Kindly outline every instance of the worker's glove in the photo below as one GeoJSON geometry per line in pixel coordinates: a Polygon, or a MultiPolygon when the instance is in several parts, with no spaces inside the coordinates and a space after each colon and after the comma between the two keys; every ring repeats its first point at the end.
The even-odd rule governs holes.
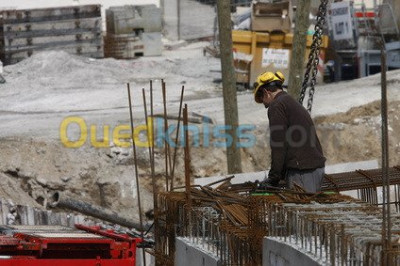
{"type": "Polygon", "coordinates": [[[272,187],[279,188],[279,179],[267,178],[265,179],[261,182],[259,184],[258,189],[264,189],[264,190],[272,187]]]}

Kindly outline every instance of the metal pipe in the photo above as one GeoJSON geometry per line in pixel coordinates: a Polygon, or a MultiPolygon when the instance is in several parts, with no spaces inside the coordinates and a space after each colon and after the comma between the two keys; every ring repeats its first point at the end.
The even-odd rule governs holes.
{"type": "Polygon", "coordinates": [[[53,193],[49,200],[49,205],[54,208],[56,207],[61,208],[65,208],[71,210],[103,220],[129,228],[133,228],[137,230],[142,231],[149,227],[147,226],[141,227],[140,222],[135,222],[128,218],[122,217],[115,212],[108,210],[103,207],[94,205],[80,200],[73,199],[64,195],[61,192],[57,191],[53,193]]]}

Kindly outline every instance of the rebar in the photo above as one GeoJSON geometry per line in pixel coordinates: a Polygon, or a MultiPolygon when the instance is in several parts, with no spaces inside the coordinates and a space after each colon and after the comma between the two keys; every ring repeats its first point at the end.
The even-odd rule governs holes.
{"type": "MultiPolygon", "coordinates": [[[[130,85],[131,84],[127,83],[128,96],[129,104],[130,124],[131,126],[131,136],[133,153],[134,161],[135,179],[136,185],[136,189],[138,204],[138,210],[139,214],[140,226],[143,229],[143,220],[142,216],[143,216],[141,204],[140,185],[139,180],[138,165],[136,149],[136,145],[135,141],[134,132],[133,115],[132,104],[131,96],[130,85]]],[[[143,256],[143,261],[146,266],[146,259],[145,252],[142,252],[143,256]]],[[[141,230],[141,237],[144,238],[144,231],[145,230],[141,230]]]]}
{"type": "MultiPolygon", "coordinates": [[[[164,145],[165,165],[165,171],[166,191],[170,190],[169,185],[170,171],[172,168],[170,153],[170,147],[166,137],[164,140],[164,145]]],[[[163,109],[164,130],[165,134],[167,134],[168,130],[168,121],[167,116],[168,116],[167,112],[166,101],[166,84],[163,79],[161,82],[162,88],[163,109]]]]}
{"type": "Polygon", "coordinates": [[[174,177],[175,173],[176,159],[178,144],[179,133],[180,127],[181,115],[182,111],[182,107],[184,91],[184,86],[182,86],[180,98],[179,110],[178,115],[178,122],[176,132],[175,140],[175,144],[174,148],[173,157],[172,161],[173,161],[172,165],[171,176],[171,186],[170,190],[172,191],[174,188],[174,177]]]}

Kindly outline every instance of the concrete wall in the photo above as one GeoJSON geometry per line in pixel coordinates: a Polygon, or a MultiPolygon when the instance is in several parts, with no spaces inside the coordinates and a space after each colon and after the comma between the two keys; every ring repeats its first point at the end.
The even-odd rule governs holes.
{"type": "Polygon", "coordinates": [[[386,3],[391,5],[393,9],[394,14],[397,16],[397,25],[399,29],[400,27],[400,0],[383,0],[383,3],[386,3]]]}
{"type": "Polygon", "coordinates": [[[181,237],[177,237],[175,245],[176,245],[175,258],[175,266],[220,266],[221,264],[220,260],[216,255],[201,249],[200,246],[196,246],[195,244],[190,242],[186,239],[181,237]]]}
{"type": "Polygon", "coordinates": [[[214,35],[214,26],[216,15],[216,13],[213,5],[202,4],[198,1],[190,0],[161,0],[160,5],[162,10],[164,26],[163,24],[164,36],[171,40],[193,40],[211,37],[214,35]]]}
{"type": "Polygon", "coordinates": [[[321,263],[292,246],[290,246],[285,243],[274,238],[266,237],[263,242],[263,261],[262,266],[296,266],[300,265],[315,266],[323,266],[321,263]]]}

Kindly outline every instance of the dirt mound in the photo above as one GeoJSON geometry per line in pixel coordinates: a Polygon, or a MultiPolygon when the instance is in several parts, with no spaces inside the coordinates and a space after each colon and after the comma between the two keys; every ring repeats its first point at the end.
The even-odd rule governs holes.
{"type": "Polygon", "coordinates": [[[315,118],[314,121],[316,124],[331,123],[353,123],[355,119],[356,120],[365,117],[374,117],[380,115],[381,102],[379,101],[374,101],[374,102],[361,106],[351,108],[350,110],[342,114],[341,113],[333,115],[327,116],[320,116],[315,118]]]}
{"type": "MultiPolygon", "coordinates": [[[[380,101],[376,101],[362,106],[351,108],[348,112],[327,116],[319,117],[315,118],[315,122],[324,152],[328,160],[327,164],[376,159],[380,162],[381,154],[381,122],[380,101]]],[[[400,105],[400,101],[394,101],[389,103],[388,108],[389,147],[390,165],[396,165],[400,164],[399,154],[400,152],[400,137],[397,132],[400,130],[400,124],[398,112],[400,105]]]]}

